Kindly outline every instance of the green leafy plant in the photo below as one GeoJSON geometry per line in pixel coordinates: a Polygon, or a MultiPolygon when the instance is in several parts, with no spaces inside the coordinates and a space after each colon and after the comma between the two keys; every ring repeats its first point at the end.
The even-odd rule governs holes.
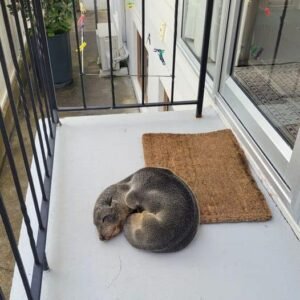
{"type": "Polygon", "coordinates": [[[43,0],[44,19],[46,30],[48,37],[50,37],[63,33],[70,31],[72,24],[73,11],[72,8],[72,0],[43,0]]]}
{"type": "MultiPolygon", "coordinates": [[[[42,0],[43,14],[45,26],[48,37],[52,37],[58,34],[64,33],[70,31],[72,25],[73,11],[72,4],[72,0],[42,0]]],[[[35,20],[29,17],[32,16],[33,12],[32,4],[32,0],[26,1],[23,1],[24,7],[24,13],[27,21],[31,23],[29,25],[32,29],[32,22],[34,25],[35,20]]],[[[21,9],[21,5],[19,0],[15,0],[17,12],[21,9]]],[[[13,14],[13,8],[11,4],[8,4],[7,6],[11,14],[13,14]]]]}

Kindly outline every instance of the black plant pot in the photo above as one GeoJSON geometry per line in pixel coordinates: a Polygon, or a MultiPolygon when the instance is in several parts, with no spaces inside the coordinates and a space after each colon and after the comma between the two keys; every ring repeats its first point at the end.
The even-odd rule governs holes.
{"type": "Polygon", "coordinates": [[[51,63],[52,70],[55,87],[60,88],[58,87],[63,87],[71,83],[72,83],[72,65],[71,50],[70,43],[69,32],[65,32],[67,33],[58,34],[52,37],[48,37],[48,43],[50,55],[51,63]]]}

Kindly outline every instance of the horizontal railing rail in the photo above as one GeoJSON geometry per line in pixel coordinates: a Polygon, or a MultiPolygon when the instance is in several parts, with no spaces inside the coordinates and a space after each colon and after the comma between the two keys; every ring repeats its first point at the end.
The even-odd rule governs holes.
{"type": "MultiPolygon", "coordinates": [[[[115,81],[113,57],[112,30],[111,5],[111,1],[107,0],[107,20],[108,28],[109,50],[110,77],[112,101],[110,105],[88,105],[89,99],[87,99],[84,81],[84,77],[90,75],[84,72],[83,59],[84,51],[80,49],[80,43],[77,17],[76,10],[76,1],[72,0],[73,8],[73,14],[78,63],[79,67],[80,86],[81,90],[81,105],[72,107],[66,106],[57,106],[59,111],[65,112],[70,111],[100,110],[113,109],[139,108],[148,107],[164,107],[184,105],[196,105],[196,117],[202,117],[205,82],[207,68],[208,52],[210,36],[210,32],[214,1],[212,0],[207,1],[206,10],[205,23],[203,37],[202,49],[200,62],[199,79],[197,94],[197,98],[192,100],[185,99],[180,101],[175,101],[174,97],[176,65],[178,30],[179,0],[174,0],[174,28],[173,35],[172,58],[172,73],[166,76],[145,75],[145,50],[143,46],[145,45],[145,21],[146,17],[145,0],[141,0],[141,38],[142,42],[141,59],[141,74],[139,75],[134,74],[122,75],[118,77],[141,77],[141,103],[131,104],[117,104],[115,89],[115,81]],[[171,77],[171,83],[170,102],[156,102],[146,103],[145,99],[146,99],[145,93],[146,87],[145,78],[150,77],[171,77]]],[[[97,2],[94,0],[94,8],[96,28],[98,23],[97,2]]]]}

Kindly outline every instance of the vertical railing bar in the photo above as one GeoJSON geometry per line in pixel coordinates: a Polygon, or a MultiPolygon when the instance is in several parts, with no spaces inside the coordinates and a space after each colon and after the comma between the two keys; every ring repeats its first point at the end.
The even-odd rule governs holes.
{"type": "MultiPolygon", "coordinates": [[[[40,74],[43,85],[41,89],[42,92],[44,97],[43,98],[46,112],[49,131],[50,137],[53,138],[53,132],[52,128],[51,119],[53,120],[54,118],[53,114],[52,114],[50,119],[50,113],[51,109],[48,106],[51,100],[50,101],[50,96],[47,90],[47,81],[45,78],[44,73],[46,72],[44,69],[44,64],[36,64],[34,59],[34,65],[36,68],[36,72],[40,74]]],[[[31,8],[35,11],[34,3],[29,1],[30,0],[24,0],[27,2],[25,2],[28,7],[28,9],[29,17],[32,28],[33,39],[29,40],[29,43],[32,45],[33,56],[35,51],[35,53],[36,57],[40,57],[40,51],[39,36],[36,26],[35,17],[33,17],[32,11],[31,8]],[[33,42],[31,44],[30,41],[31,41],[33,42]]],[[[25,7],[23,0],[21,0],[23,3],[23,7],[25,7]]],[[[35,16],[35,12],[34,15],[35,16]]]]}
{"type": "Polygon", "coordinates": [[[98,17],[98,13],[97,0],[94,0],[94,6],[95,20],[95,28],[97,31],[98,17]]]}
{"type": "MultiPolygon", "coordinates": [[[[30,140],[34,157],[41,190],[44,200],[47,200],[46,197],[43,184],[43,180],[38,157],[31,125],[30,116],[29,110],[28,110],[26,97],[24,93],[24,89],[22,80],[20,75],[20,71],[14,46],[10,27],[8,17],[5,6],[3,8],[4,2],[1,2],[1,7],[3,11],[3,17],[7,33],[7,36],[11,52],[12,61],[15,68],[17,81],[19,86],[21,96],[20,97],[24,112],[25,119],[28,130],[30,140]]],[[[31,174],[22,134],[21,129],[19,124],[18,115],[11,88],[10,81],[6,81],[8,96],[15,123],[18,136],[28,177],[31,178],[31,174]]],[[[45,167],[45,172],[49,177],[49,172],[46,159],[42,136],[40,130],[39,132],[39,127],[37,127],[38,136],[41,144],[41,152],[45,167]]],[[[7,70],[4,54],[1,60],[1,65],[7,70]]],[[[36,127],[39,126],[36,114],[36,127]]],[[[32,101],[32,105],[35,106],[34,99],[32,101]]],[[[30,81],[30,76],[27,80],[30,81]]],[[[22,40],[19,42],[22,43],[22,40]]],[[[4,75],[4,69],[3,72],[4,75]]],[[[35,192],[35,190],[32,191],[35,192]]],[[[37,203],[34,204],[37,205],[37,203]]]]}
{"type": "MultiPolygon", "coordinates": [[[[40,264],[39,260],[35,246],[35,243],[29,217],[27,211],[18,175],[16,167],[11,148],[9,143],[9,139],[6,131],[2,113],[2,111],[0,108],[0,128],[4,145],[5,147],[7,158],[9,163],[16,189],[20,205],[21,210],[23,215],[25,224],[26,224],[27,232],[29,237],[30,243],[34,258],[36,264],[40,264]]],[[[2,43],[0,39],[0,58],[2,62],[3,52],[2,43]]],[[[7,70],[3,70],[3,73],[5,77],[5,80],[7,80],[7,70]]],[[[3,64],[2,67],[3,69],[3,64]]]]}
{"type": "Polygon", "coordinates": [[[82,63],[80,55],[80,49],[79,40],[77,23],[76,12],[75,0],[72,0],[73,12],[74,24],[76,40],[77,53],[79,66],[80,72],[81,93],[82,97],[82,103],[84,108],[88,107],[87,106],[85,96],[85,91],[83,77],[84,76],[82,63]]]}
{"type": "MultiPolygon", "coordinates": [[[[39,209],[38,201],[34,184],[27,155],[23,137],[20,126],[17,113],[16,106],[15,106],[12,92],[9,80],[8,72],[7,71],[7,67],[3,56],[0,56],[0,65],[2,66],[3,74],[5,80],[7,91],[8,97],[12,112],[16,130],[20,146],[22,156],[31,191],[33,197],[33,201],[38,221],[40,228],[44,229],[43,223],[41,217],[39,209]]],[[[32,134],[30,122],[28,122],[29,113],[26,104],[24,108],[25,112],[25,117],[29,133],[31,139],[33,135],[32,134]]],[[[41,185],[41,189],[43,196],[46,196],[43,184],[43,179],[42,179],[41,185]]],[[[3,51],[2,47],[1,38],[0,41],[0,51],[1,55],[3,55],[3,51]]],[[[3,115],[1,110],[0,116],[1,120],[1,123],[5,124],[4,123],[3,115]]],[[[40,171],[39,165],[37,169],[39,173],[40,171]]],[[[6,131],[3,127],[2,132],[6,131]]],[[[32,144],[32,139],[31,142],[32,144]]],[[[34,144],[34,139],[33,142],[34,144]]]]}
{"type": "Polygon", "coordinates": [[[142,13],[142,47],[141,52],[142,56],[141,61],[142,59],[142,105],[146,104],[145,103],[145,48],[144,50],[145,46],[145,0],[142,0],[142,7],[141,5],[142,13]]]}
{"type": "MultiPolygon", "coordinates": [[[[47,117],[47,121],[49,130],[50,137],[53,138],[53,133],[51,121],[50,114],[48,107],[48,103],[50,103],[50,97],[47,91],[46,90],[46,80],[44,74],[45,71],[43,70],[44,66],[44,63],[36,64],[36,61],[40,56],[39,54],[38,33],[36,33],[36,25],[35,18],[32,13],[31,8],[35,9],[29,0],[25,0],[26,5],[29,7],[28,11],[29,15],[29,19],[32,27],[32,33],[31,46],[33,57],[36,57],[36,60],[34,58],[32,62],[40,76],[41,76],[40,81],[41,79],[42,85],[41,90],[43,94],[43,99],[47,117]]],[[[22,1],[24,4],[23,0],[20,1],[22,1]]]]}
{"type": "MultiPolygon", "coordinates": [[[[51,95],[49,92],[48,84],[47,83],[47,79],[45,75],[47,71],[45,69],[44,63],[39,63],[36,67],[42,78],[41,77],[43,84],[42,90],[45,97],[43,99],[46,112],[49,130],[50,136],[53,140],[53,131],[51,122],[54,118],[53,113],[51,115],[51,108],[50,104],[51,100],[51,95]]],[[[32,47],[33,53],[35,50],[36,57],[37,57],[42,61],[40,41],[40,35],[38,30],[37,29],[38,24],[36,16],[37,14],[37,10],[35,4],[34,6],[35,1],[30,2],[30,0],[25,0],[29,8],[29,14],[30,18],[31,26],[33,26],[32,33],[33,31],[33,45],[36,47],[32,47]],[[31,9],[31,7],[33,9],[33,13],[31,9]]],[[[51,76],[51,80],[52,82],[52,78],[51,76]]]]}
{"type": "Polygon", "coordinates": [[[112,32],[111,23],[110,4],[110,0],[107,0],[107,11],[108,23],[109,39],[109,43],[110,61],[110,74],[111,80],[112,98],[112,105],[114,109],[116,105],[115,98],[114,79],[113,68],[113,58],[112,39],[112,32]]]}
{"type": "MultiPolygon", "coordinates": [[[[46,34],[42,11],[43,11],[40,0],[36,0],[38,1],[32,1],[36,14],[37,25],[37,29],[40,35],[41,40],[42,52],[42,56],[44,60],[45,64],[44,65],[45,69],[47,88],[48,86],[49,97],[50,114],[52,119],[52,123],[59,124],[59,118],[57,109],[57,105],[56,96],[52,73],[50,57],[47,40],[47,36],[46,34]]],[[[53,135],[52,133],[52,138],[54,138],[53,135]]]]}
{"type": "Polygon", "coordinates": [[[179,0],[175,0],[175,4],[174,23],[174,28],[173,47],[173,51],[172,70],[172,76],[171,95],[171,104],[175,103],[174,102],[174,97],[175,81],[176,63],[177,45],[178,24],[178,14],[179,0]]]}
{"type": "Polygon", "coordinates": [[[12,250],[18,269],[21,277],[26,294],[28,299],[31,300],[33,299],[29,283],[24,266],[19,250],[17,244],[13,231],[9,218],[1,193],[0,195],[0,213],[5,230],[12,250]]]}
{"type": "Polygon", "coordinates": [[[202,117],[203,105],[204,95],[205,85],[205,81],[207,69],[208,54],[210,38],[211,27],[213,11],[214,1],[212,0],[207,0],[206,3],[205,23],[204,26],[203,39],[201,56],[200,65],[200,70],[199,81],[198,92],[197,101],[196,116],[197,118],[202,117]]]}
{"type": "Polygon", "coordinates": [[[53,138],[53,132],[52,128],[51,121],[54,122],[54,117],[53,110],[51,105],[52,99],[51,101],[51,96],[49,79],[50,77],[52,82],[52,75],[48,75],[46,67],[46,61],[45,61],[43,44],[41,40],[41,33],[39,28],[37,28],[37,42],[36,40],[37,48],[37,55],[39,59],[40,65],[40,72],[42,77],[44,90],[47,95],[44,99],[46,114],[47,112],[47,117],[49,116],[48,124],[50,137],[53,138]]]}
{"type": "MultiPolygon", "coordinates": [[[[85,73],[84,58],[84,49],[82,48],[80,53],[81,57],[81,61],[82,71],[83,75],[85,73]]],[[[80,45],[83,45],[84,41],[84,23],[83,26],[80,31],[80,45]]]]}
{"type": "MultiPolygon", "coordinates": [[[[38,137],[40,143],[41,151],[45,167],[46,176],[49,176],[49,173],[46,158],[42,135],[38,118],[33,91],[32,83],[30,78],[30,74],[28,65],[24,46],[23,41],[19,19],[15,1],[12,1],[12,7],[15,20],[20,47],[21,53],[28,82],[29,88],[29,94],[31,102],[34,119],[37,131],[38,137]]],[[[17,73],[17,78],[19,83],[21,87],[21,79],[19,75],[20,73],[19,67],[15,50],[13,42],[12,34],[9,25],[8,20],[7,13],[3,11],[3,16],[5,20],[5,24],[7,32],[9,42],[12,53],[14,65],[17,73]]],[[[28,130],[33,142],[32,143],[33,150],[36,151],[32,130],[30,119],[27,121],[29,125],[28,130]]],[[[23,104],[25,111],[27,108],[27,103],[26,98],[24,94],[24,89],[22,89],[23,95],[22,95],[24,100],[23,104]]],[[[51,156],[49,143],[48,138],[46,133],[45,139],[48,152],[51,156]]]]}
{"type": "MultiPolygon", "coordinates": [[[[48,121],[50,133],[50,137],[53,138],[53,132],[51,122],[55,123],[54,120],[55,119],[53,111],[54,110],[52,106],[53,104],[51,88],[51,84],[52,85],[54,90],[54,86],[52,76],[51,65],[50,63],[50,67],[48,65],[48,71],[47,68],[47,64],[44,43],[41,31],[41,27],[37,22],[37,29],[38,45],[37,52],[38,50],[38,55],[42,64],[41,63],[41,67],[45,91],[47,92],[47,102],[45,102],[45,107],[51,117],[52,118],[48,121]],[[48,72],[50,68],[50,73],[48,72]],[[49,82],[51,81],[52,83],[49,82]]],[[[46,46],[47,48],[48,50],[48,46],[46,46]]]]}
{"type": "MultiPolygon", "coordinates": [[[[37,76],[35,63],[35,59],[33,53],[32,46],[29,33],[26,17],[24,12],[25,8],[23,0],[20,0],[21,8],[21,14],[26,37],[29,50],[30,60],[31,60],[33,76],[34,84],[34,88],[36,92],[42,123],[44,135],[45,140],[48,153],[48,155],[52,155],[50,148],[47,132],[45,120],[45,116],[42,104],[39,88],[37,76]]],[[[19,39],[23,37],[22,36],[19,19],[18,13],[15,13],[15,18],[16,20],[19,39]]],[[[27,74],[30,74],[27,59],[26,57],[23,43],[20,41],[22,49],[21,50],[25,56],[26,70],[27,74]]],[[[15,2],[13,1],[12,0],[13,5],[15,8],[15,12],[16,12],[15,2]]]]}
{"type": "Polygon", "coordinates": [[[41,52],[41,47],[38,34],[36,36],[37,40],[33,42],[36,43],[35,47],[36,47],[35,51],[40,63],[37,65],[37,69],[41,75],[43,84],[44,98],[44,105],[47,117],[49,132],[50,137],[53,139],[54,135],[53,136],[52,121],[54,117],[53,113],[51,113],[50,99],[51,97],[49,93],[49,89],[47,80],[46,71],[44,64],[43,58],[41,52]]]}
{"type": "MultiPolygon", "coordinates": [[[[1,6],[3,15],[4,24],[6,29],[9,46],[10,46],[11,54],[16,73],[17,80],[20,87],[20,90],[22,98],[22,104],[25,111],[27,108],[27,103],[22,82],[22,80],[20,76],[20,70],[16,54],[9,21],[6,9],[5,4],[2,0],[1,2],[1,6]]],[[[31,101],[33,102],[33,111],[35,111],[34,117],[35,117],[36,124],[38,131],[38,136],[41,143],[42,141],[42,136],[40,131],[39,130],[39,126],[35,108],[34,97],[32,93],[32,97],[31,101]]],[[[46,159],[44,145],[42,148],[41,146],[41,151],[45,167],[46,173],[48,173],[48,171],[46,159]]],[[[20,40],[19,38],[20,46],[20,50],[24,49],[24,53],[22,52],[22,57],[23,59],[25,68],[26,70],[26,57],[23,57],[24,54],[25,56],[26,56],[24,48],[22,48],[23,44],[22,36],[20,40]]],[[[14,1],[12,3],[13,11],[15,12],[16,11],[16,7],[14,1]]],[[[28,78],[29,83],[30,85],[30,79],[29,70],[26,74],[28,78]]],[[[33,92],[32,91],[30,88],[30,92],[33,92]]]]}

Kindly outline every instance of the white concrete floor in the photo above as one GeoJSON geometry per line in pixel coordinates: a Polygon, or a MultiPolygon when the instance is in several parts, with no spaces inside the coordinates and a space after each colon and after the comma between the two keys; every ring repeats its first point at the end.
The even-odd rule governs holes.
{"type": "MultiPolygon", "coordinates": [[[[93,223],[93,206],[100,192],[109,185],[116,182],[144,166],[141,138],[143,133],[152,132],[197,133],[223,129],[224,125],[212,108],[205,108],[202,119],[195,119],[193,111],[81,117],[62,119],[62,127],[58,128],[57,137],[46,253],[51,270],[44,273],[41,300],[110,299],[156,299],[263,300],[300,299],[300,243],[270,198],[266,195],[273,214],[273,219],[265,223],[252,223],[199,225],[199,230],[193,242],[185,249],[177,253],[167,254],[154,254],[135,249],[127,242],[122,234],[109,242],[100,241],[93,223]]],[[[23,299],[16,278],[11,299],[23,299]]]]}

